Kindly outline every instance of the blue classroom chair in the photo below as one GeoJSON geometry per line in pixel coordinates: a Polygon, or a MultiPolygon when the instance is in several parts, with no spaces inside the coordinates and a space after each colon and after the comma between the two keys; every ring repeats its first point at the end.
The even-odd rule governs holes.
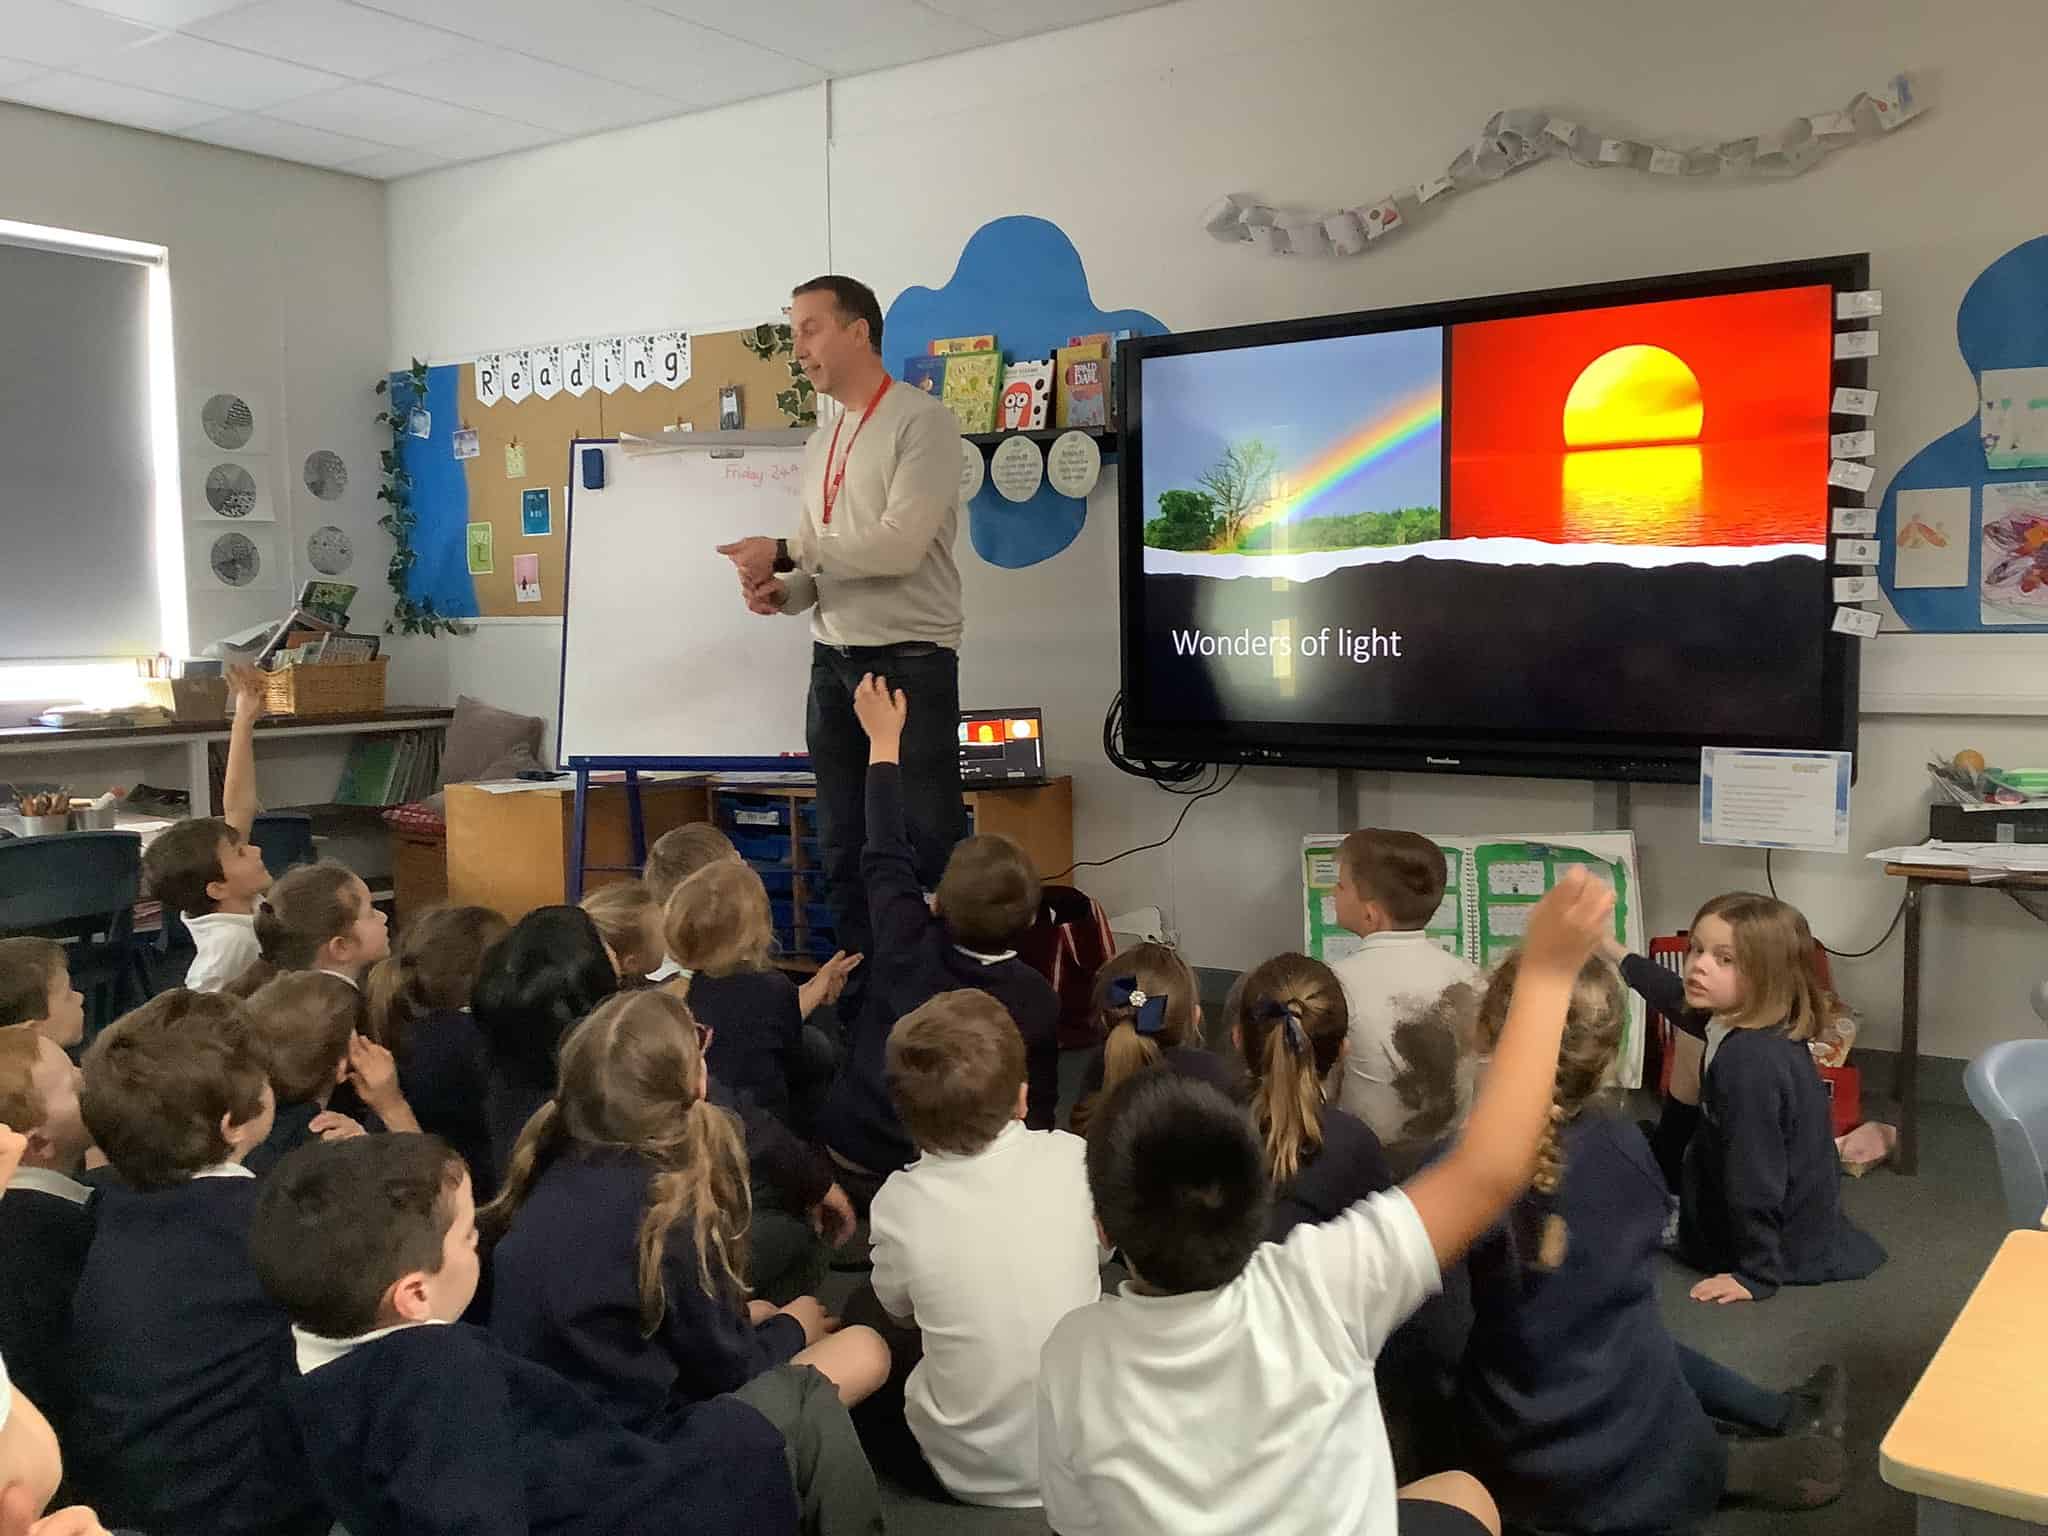
{"type": "Polygon", "coordinates": [[[2048,1208],[2048,1039],[2027,1039],[1996,1043],[1969,1063],[1965,1075],[1966,1090],[1973,1106],[1991,1129],[2011,1228],[2032,1229],[2039,1227],[2048,1208]]]}
{"type": "Polygon", "coordinates": [[[0,935],[37,935],[65,942],[74,986],[86,996],[86,1037],[144,1000],[146,984],[142,956],[133,939],[133,909],[141,887],[141,838],[136,832],[83,831],[0,841],[0,935]]]}

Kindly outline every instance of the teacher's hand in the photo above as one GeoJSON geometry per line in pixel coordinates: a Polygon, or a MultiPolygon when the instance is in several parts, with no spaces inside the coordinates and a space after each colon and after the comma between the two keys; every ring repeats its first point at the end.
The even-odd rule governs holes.
{"type": "Polygon", "coordinates": [[[760,615],[771,615],[781,612],[788,600],[787,586],[780,580],[773,577],[761,582],[748,581],[743,577],[744,596],[750,612],[760,615]]]}
{"type": "Polygon", "coordinates": [[[730,558],[739,572],[743,582],[751,586],[768,581],[773,576],[776,551],[776,540],[763,536],[752,536],[717,547],[717,552],[730,558]]]}

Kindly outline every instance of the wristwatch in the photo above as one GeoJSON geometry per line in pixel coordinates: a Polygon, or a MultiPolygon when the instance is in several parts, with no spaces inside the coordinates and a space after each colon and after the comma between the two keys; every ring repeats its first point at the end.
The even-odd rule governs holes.
{"type": "Polygon", "coordinates": [[[796,570],[796,563],[789,554],[787,538],[778,538],[775,542],[775,555],[771,569],[777,574],[790,572],[796,570]]]}

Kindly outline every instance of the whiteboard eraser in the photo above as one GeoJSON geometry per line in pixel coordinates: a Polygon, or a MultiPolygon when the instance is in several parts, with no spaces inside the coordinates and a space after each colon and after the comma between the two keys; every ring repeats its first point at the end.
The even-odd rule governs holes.
{"type": "Polygon", "coordinates": [[[582,452],[582,485],[584,489],[593,491],[603,489],[605,485],[605,461],[602,449],[594,447],[586,447],[582,452]]]}

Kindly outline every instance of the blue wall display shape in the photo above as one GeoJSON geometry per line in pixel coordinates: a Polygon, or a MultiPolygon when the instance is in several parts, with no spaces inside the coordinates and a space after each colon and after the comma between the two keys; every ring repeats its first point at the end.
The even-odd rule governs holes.
{"type": "MultiPolygon", "coordinates": [[[[1984,624],[1981,611],[1983,496],[1985,486],[2048,479],[2045,469],[1988,470],[1974,394],[1969,419],[1922,448],[1899,470],[1885,489],[1877,524],[1881,546],[1878,572],[1888,600],[1909,629],[1928,632],[2045,632],[2048,624],[1984,624]],[[1968,583],[1956,588],[1895,588],[1897,496],[1903,489],[1968,488],[1971,500],[1968,583]]],[[[1957,311],[1958,350],[1980,383],[1986,370],[2048,366],[2048,235],[2025,241],[1991,263],[1970,285],[1957,311]]]]}
{"type": "MultiPolygon", "coordinates": [[[[452,436],[461,424],[462,407],[456,396],[461,365],[440,365],[429,368],[425,406],[431,417],[431,434],[424,439],[402,434],[400,441],[401,461],[412,480],[410,505],[416,519],[413,536],[416,558],[408,583],[409,595],[417,602],[431,602],[437,614],[468,619],[479,613],[475,587],[467,567],[467,529],[469,501],[464,462],[454,458],[452,436]]],[[[406,375],[394,372],[392,380],[402,380],[406,375]]]]}
{"type": "MultiPolygon", "coordinates": [[[[1057,225],[1037,217],[1011,216],[985,223],[966,243],[951,279],[941,288],[909,287],[890,306],[884,318],[884,360],[899,378],[909,357],[925,353],[933,339],[992,332],[1007,360],[1051,359],[1070,336],[1125,329],[1139,335],[1165,334],[1169,329],[1149,313],[1133,309],[1103,310],[1094,305],[1081,256],[1057,225]]],[[[1016,569],[1050,559],[1074,540],[1086,519],[1087,504],[1043,486],[1030,500],[1012,504],[986,484],[968,504],[970,534],[977,554],[993,565],[1016,569]]]]}

